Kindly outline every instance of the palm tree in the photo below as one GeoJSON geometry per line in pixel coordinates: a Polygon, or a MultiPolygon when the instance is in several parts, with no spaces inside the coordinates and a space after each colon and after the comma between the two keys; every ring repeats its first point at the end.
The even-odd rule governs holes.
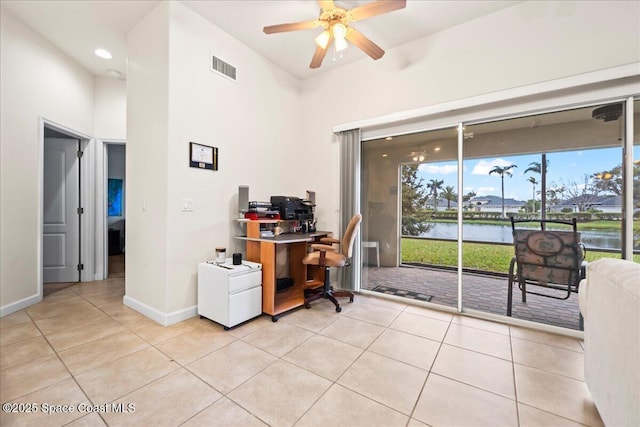
{"type": "Polygon", "coordinates": [[[546,195],[546,178],[549,162],[546,158],[546,153],[542,153],[541,158],[541,162],[531,162],[528,167],[524,172],[525,174],[529,172],[533,172],[541,175],[541,193],[543,196],[541,198],[541,213],[543,221],[546,217],[546,198],[544,195],[546,195]]]}
{"type": "Polygon", "coordinates": [[[531,176],[530,176],[528,180],[533,186],[532,196],[533,204],[532,212],[534,213],[536,212],[535,199],[536,190],[535,192],[536,185],[540,182],[537,181],[535,177],[531,176]]]}
{"type": "Polygon", "coordinates": [[[471,200],[472,198],[476,197],[477,193],[473,191],[470,191],[470,192],[463,196],[462,199],[463,202],[467,202],[471,200]]]}
{"type": "Polygon", "coordinates": [[[561,186],[562,187],[551,188],[546,191],[546,196],[553,205],[557,205],[562,197],[564,192],[565,192],[565,188],[561,186]]]}
{"type": "Polygon", "coordinates": [[[444,182],[443,180],[436,180],[432,179],[426,186],[429,190],[430,188],[430,193],[432,194],[433,200],[434,211],[437,211],[437,201],[438,191],[442,189],[442,186],[444,182]]]}
{"type": "Polygon", "coordinates": [[[494,166],[494,168],[488,172],[490,174],[495,173],[501,176],[501,194],[502,208],[501,213],[502,211],[502,217],[505,218],[504,192],[504,175],[511,177],[512,175],[511,169],[518,166],[514,164],[504,167],[498,166],[494,166]]]}
{"type": "Polygon", "coordinates": [[[457,194],[455,192],[455,188],[452,186],[446,186],[442,192],[441,195],[443,198],[447,200],[447,210],[450,210],[451,206],[451,201],[456,199],[457,198],[457,194]]]}

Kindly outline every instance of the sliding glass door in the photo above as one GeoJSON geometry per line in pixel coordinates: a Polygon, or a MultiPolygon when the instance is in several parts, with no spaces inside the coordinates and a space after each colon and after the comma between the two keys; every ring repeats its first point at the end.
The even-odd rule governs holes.
{"type": "MultiPolygon", "coordinates": [[[[507,275],[514,252],[510,219],[576,219],[589,262],[602,257],[621,258],[624,249],[639,262],[638,218],[625,224],[625,203],[632,203],[636,218],[640,210],[639,193],[638,131],[634,131],[633,167],[625,167],[625,100],[494,120],[477,121],[459,124],[462,134],[462,161],[458,164],[458,127],[454,126],[362,142],[362,207],[363,212],[362,245],[362,289],[396,295],[458,308],[459,286],[462,290],[461,309],[507,315],[507,275]],[[625,174],[632,174],[632,190],[625,195],[625,174]],[[458,170],[462,173],[462,187],[458,185],[458,170]],[[461,262],[458,266],[459,244],[462,248],[461,262]]],[[[574,293],[564,300],[532,295],[525,303],[518,296],[514,299],[512,317],[575,329],[579,328],[578,299],[574,293]]],[[[640,128],[638,104],[635,100],[635,129],[640,128]]]]}
{"type": "Polygon", "coordinates": [[[454,127],[365,142],[362,147],[362,183],[363,229],[362,242],[363,264],[362,289],[456,307],[458,291],[456,272],[457,260],[457,237],[456,222],[457,200],[457,133],[454,127]]]}
{"type": "MultiPolygon", "coordinates": [[[[507,315],[507,275],[514,252],[510,218],[521,220],[532,219],[577,220],[581,238],[587,250],[587,261],[603,257],[621,257],[623,212],[621,178],[624,115],[621,102],[475,124],[465,125],[464,156],[464,188],[474,195],[464,207],[463,222],[464,257],[463,266],[466,272],[482,272],[488,278],[480,280],[474,275],[463,275],[463,306],[467,308],[503,315],[507,315]]],[[[547,296],[529,295],[525,303],[517,291],[513,301],[512,317],[575,329],[580,328],[577,293],[566,298],[566,292],[544,291],[547,296]]]]}

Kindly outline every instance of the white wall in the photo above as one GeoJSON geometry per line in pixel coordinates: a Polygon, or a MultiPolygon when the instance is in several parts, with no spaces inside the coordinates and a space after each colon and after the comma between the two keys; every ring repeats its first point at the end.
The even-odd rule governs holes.
{"type": "Polygon", "coordinates": [[[305,154],[298,150],[300,131],[298,118],[300,114],[298,82],[287,74],[183,5],[172,2],[170,34],[169,123],[168,239],[167,243],[168,258],[172,260],[167,270],[169,287],[168,310],[172,312],[197,303],[196,263],[214,257],[214,248],[221,245],[229,248],[228,254],[239,251],[244,245],[232,239],[237,213],[237,185],[249,185],[251,199],[267,200],[271,195],[283,193],[303,196],[306,189],[297,177],[303,173],[305,165],[299,157],[305,154]],[[219,148],[219,170],[215,172],[190,168],[187,161],[190,141],[219,148]],[[237,67],[237,82],[233,82],[209,70],[210,53],[237,67]],[[181,212],[182,198],[194,199],[194,212],[181,212]]]}
{"type": "Polygon", "coordinates": [[[306,165],[300,158],[306,154],[299,150],[301,130],[298,81],[181,4],[172,2],[160,4],[129,36],[127,163],[128,194],[127,201],[126,300],[131,297],[133,307],[140,303],[165,316],[195,311],[197,263],[213,258],[215,246],[226,246],[228,254],[240,250],[243,245],[231,238],[237,231],[237,185],[249,185],[251,200],[264,200],[275,194],[305,195],[306,180],[299,179],[306,165]],[[188,158],[190,141],[219,148],[219,171],[189,168],[188,158]],[[237,67],[238,82],[233,82],[209,70],[209,57],[212,53],[237,67]],[[151,178],[161,173],[147,167],[149,152],[156,156],[157,170],[166,165],[163,175],[151,178]],[[183,199],[191,199],[195,208],[192,212],[181,211],[183,199]],[[148,211],[140,209],[146,198],[148,211]]]}
{"type": "Polygon", "coordinates": [[[306,179],[307,184],[318,191],[318,209],[321,228],[338,230],[338,216],[334,212],[339,203],[339,147],[331,128],[335,125],[441,103],[636,62],[640,61],[640,3],[607,1],[565,2],[528,1],[426,38],[389,50],[381,60],[375,61],[367,58],[332,71],[324,72],[303,81],[304,136],[301,140],[302,149],[315,154],[306,179]],[[336,87],[343,88],[343,93],[333,102],[317,102],[336,92],[336,87]]]}
{"type": "Polygon", "coordinates": [[[91,136],[93,129],[93,78],[89,73],[20,21],[3,7],[0,14],[0,66],[2,70],[0,88],[1,97],[0,116],[0,305],[4,314],[21,301],[37,296],[41,273],[37,267],[40,254],[38,230],[41,210],[41,196],[39,189],[42,176],[38,174],[41,157],[39,141],[39,116],[74,130],[91,136]]]}
{"type": "Polygon", "coordinates": [[[167,169],[168,117],[168,84],[169,68],[168,47],[169,35],[167,2],[162,2],[129,33],[127,43],[128,54],[127,127],[126,172],[127,179],[126,198],[128,230],[125,256],[127,267],[125,273],[126,297],[162,312],[166,311],[166,291],[167,285],[166,272],[169,261],[166,256],[167,214],[167,193],[168,173],[167,169]]]}
{"type": "Polygon", "coordinates": [[[94,77],[94,106],[93,110],[94,114],[95,128],[93,135],[103,140],[126,140],[126,81],[120,79],[100,77],[94,77]]]}

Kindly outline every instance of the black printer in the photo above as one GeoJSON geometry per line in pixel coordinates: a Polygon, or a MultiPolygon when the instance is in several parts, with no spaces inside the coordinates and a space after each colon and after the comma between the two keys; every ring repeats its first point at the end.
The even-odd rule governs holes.
{"type": "Polygon", "coordinates": [[[308,200],[304,200],[297,197],[281,196],[271,196],[270,201],[273,209],[278,211],[281,219],[288,220],[298,220],[302,221],[313,220],[313,209],[316,205],[308,200]]]}

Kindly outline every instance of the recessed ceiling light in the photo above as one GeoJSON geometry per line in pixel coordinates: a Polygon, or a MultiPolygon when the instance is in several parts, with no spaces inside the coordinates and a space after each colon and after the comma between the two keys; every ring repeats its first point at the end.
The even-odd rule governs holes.
{"type": "Polygon", "coordinates": [[[388,154],[382,154],[382,157],[388,157],[388,154]]]}
{"type": "Polygon", "coordinates": [[[122,77],[122,73],[118,71],[113,69],[108,69],[110,70],[107,70],[108,75],[115,78],[120,78],[122,77]]]}
{"type": "Polygon", "coordinates": [[[100,48],[99,48],[95,50],[94,51],[95,55],[101,58],[107,59],[111,59],[112,58],[112,54],[108,51],[104,49],[100,48]]]}
{"type": "Polygon", "coordinates": [[[386,137],[385,140],[388,141],[392,140],[394,138],[390,136],[388,137],[386,137]]]}
{"type": "Polygon", "coordinates": [[[434,150],[436,152],[440,151],[440,147],[435,147],[434,150]]]}

